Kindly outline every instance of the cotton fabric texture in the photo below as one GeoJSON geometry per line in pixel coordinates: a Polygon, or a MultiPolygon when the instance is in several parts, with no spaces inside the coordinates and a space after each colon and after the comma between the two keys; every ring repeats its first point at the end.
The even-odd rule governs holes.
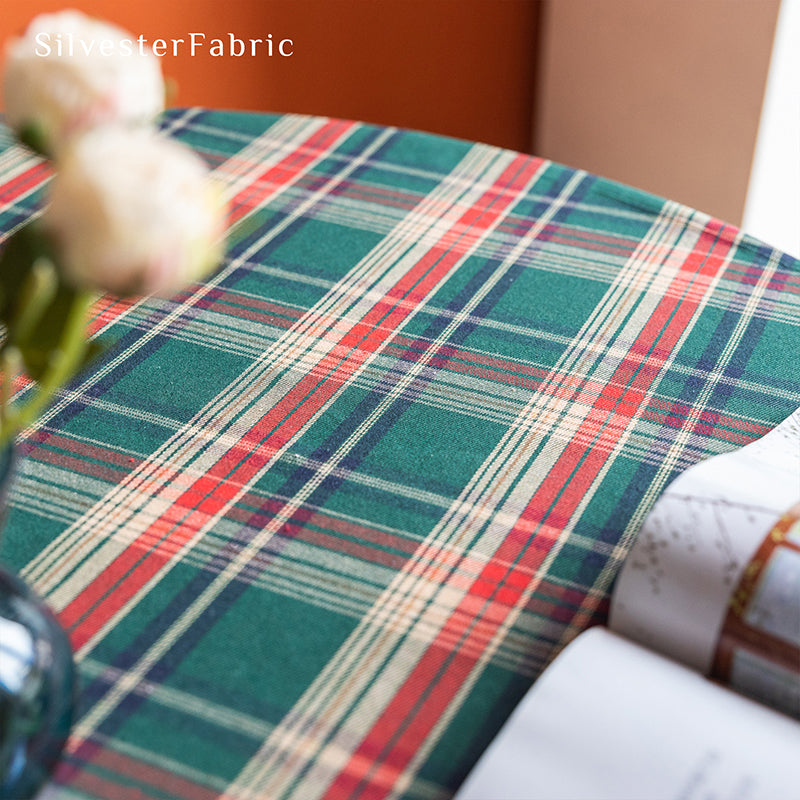
{"type": "MultiPolygon", "coordinates": [[[[440,800],[452,794],[517,702],[552,657],[580,631],[605,619],[610,586],[644,518],[667,483],[693,463],[760,437],[800,405],[797,345],[799,262],[698,211],[548,161],[478,144],[332,119],[187,110],[170,111],[163,127],[198,152],[224,186],[231,204],[228,255],[220,271],[172,299],[98,300],[91,328],[108,349],[69,386],[25,439],[0,552],[50,603],[69,632],[83,681],[77,723],[55,780],[73,800],[88,798],[334,798],[440,800]]],[[[5,235],[27,220],[47,181],[47,169],[4,134],[0,157],[0,222],[5,235]]]]}

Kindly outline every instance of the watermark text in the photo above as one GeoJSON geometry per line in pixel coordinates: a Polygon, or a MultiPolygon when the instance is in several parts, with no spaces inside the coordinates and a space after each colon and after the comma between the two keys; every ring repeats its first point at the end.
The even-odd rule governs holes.
{"type": "Polygon", "coordinates": [[[150,52],[158,57],[187,55],[191,57],[208,54],[212,57],[291,57],[294,53],[294,41],[290,38],[278,38],[269,33],[263,38],[240,38],[229,32],[223,38],[207,37],[205,33],[193,32],[187,33],[184,38],[154,39],[150,41],[141,34],[138,38],[104,39],[85,39],[70,33],[51,34],[41,31],[35,38],[35,55],[42,57],[55,56],[59,57],[100,56],[106,57],[144,55],[150,52]]]}

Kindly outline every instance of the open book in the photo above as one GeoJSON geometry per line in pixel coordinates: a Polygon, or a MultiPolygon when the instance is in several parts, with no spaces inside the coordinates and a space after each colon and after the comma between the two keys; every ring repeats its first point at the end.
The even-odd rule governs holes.
{"type": "Polygon", "coordinates": [[[608,628],[595,627],[583,633],[564,649],[532,687],[462,786],[455,800],[760,800],[798,800],[800,794],[800,409],[768,435],[734,452],[713,457],[687,470],[670,485],[649,514],[614,586],[608,628]]]}

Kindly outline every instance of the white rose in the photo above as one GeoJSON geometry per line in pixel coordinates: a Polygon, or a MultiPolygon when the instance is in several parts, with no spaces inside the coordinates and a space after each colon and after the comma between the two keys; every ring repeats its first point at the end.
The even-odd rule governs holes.
{"type": "Polygon", "coordinates": [[[107,126],[91,130],[75,140],[65,152],[51,184],[50,203],[42,218],[53,240],[57,259],[67,278],[80,285],[121,295],[144,294],[168,295],[207,275],[222,260],[225,205],[220,188],[211,180],[205,163],[189,148],[152,130],[107,126]]]}
{"type": "Polygon", "coordinates": [[[23,36],[12,39],[7,46],[3,86],[6,122],[19,133],[29,131],[48,154],[55,156],[70,137],[100,123],[149,121],[164,108],[164,83],[159,61],[150,49],[140,49],[138,42],[132,35],[115,26],[89,17],[78,11],[65,11],[60,13],[39,15],[32,20],[23,36]]]}

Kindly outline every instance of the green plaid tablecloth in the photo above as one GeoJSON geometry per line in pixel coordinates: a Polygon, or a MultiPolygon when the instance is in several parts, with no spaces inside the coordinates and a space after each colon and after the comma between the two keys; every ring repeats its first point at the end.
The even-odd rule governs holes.
{"type": "MultiPolygon", "coordinates": [[[[71,384],[24,439],[0,554],[46,598],[70,633],[80,670],[81,696],[75,729],[50,791],[54,798],[119,800],[448,798],[525,691],[555,653],[585,627],[604,620],[610,586],[645,514],[678,470],[761,436],[799,406],[800,263],[695,210],[563,166],[492,147],[339,120],[190,110],[170,111],[163,128],[199,151],[226,186],[232,209],[228,256],[219,274],[175,299],[123,302],[106,297],[95,306],[92,328],[108,346],[100,360],[71,384]]],[[[0,135],[0,228],[5,236],[23,223],[41,198],[48,170],[4,134],[0,135]]]]}

